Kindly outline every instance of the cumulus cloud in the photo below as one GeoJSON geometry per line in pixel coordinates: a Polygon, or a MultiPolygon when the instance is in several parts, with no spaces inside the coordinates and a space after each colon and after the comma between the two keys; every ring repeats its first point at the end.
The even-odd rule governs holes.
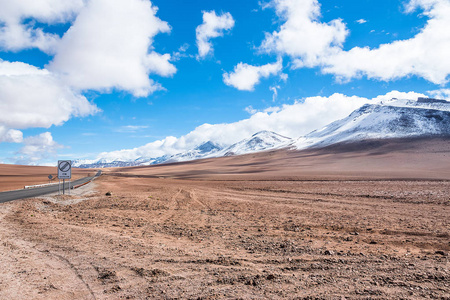
{"type": "Polygon", "coordinates": [[[223,36],[223,31],[232,29],[234,25],[234,19],[230,13],[224,13],[218,16],[214,10],[209,12],[203,11],[203,23],[196,28],[196,41],[199,53],[198,54],[197,59],[203,58],[212,53],[213,49],[212,44],[210,40],[217,37],[223,36]]]}
{"type": "Polygon", "coordinates": [[[435,98],[444,99],[448,101],[450,101],[450,89],[443,88],[443,89],[428,91],[428,93],[429,95],[435,98]]]}
{"type": "Polygon", "coordinates": [[[255,133],[264,130],[273,131],[292,138],[297,138],[326,125],[338,119],[344,118],[354,110],[367,103],[376,103],[394,98],[405,99],[416,99],[425,95],[413,92],[407,93],[403,92],[394,91],[371,99],[362,97],[344,95],[337,93],[327,97],[311,97],[297,101],[292,104],[272,107],[259,111],[250,106],[245,109],[252,115],[248,118],[233,123],[213,124],[203,124],[187,134],[178,138],[172,136],[132,149],[126,149],[110,152],[101,153],[97,158],[118,159],[127,160],[142,157],[157,157],[175,154],[192,149],[204,142],[209,141],[224,145],[230,145],[250,136],[255,133]]]}
{"type": "Polygon", "coordinates": [[[177,70],[170,62],[172,55],[156,53],[152,46],[154,36],[162,32],[170,32],[170,25],[156,17],[157,8],[147,0],[77,0],[71,1],[49,0],[26,0],[16,1],[0,0],[0,48],[9,51],[17,51],[29,48],[36,48],[55,56],[47,69],[63,79],[65,84],[80,90],[109,90],[114,88],[127,91],[139,97],[146,96],[154,91],[164,89],[161,85],[148,77],[152,74],[163,76],[172,76],[177,70]],[[62,38],[56,34],[49,32],[45,25],[53,25],[60,23],[74,23],[62,38]]]}
{"type": "Polygon", "coordinates": [[[115,151],[107,152],[103,152],[99,154],[98,158],[126,160],[130,160],[145,156],[146,157],[152,157],[156,158],[165,155],[169,155],[176,154],[185,150],[186,148],[181,145],[178,138],[171,136],[169,136],[164,139],[149,143],[143,146],[130,149],[124,149],[115,151]]]}
{"type": "Polygon", "coordinates": [[[0,126],[7,128],[22,129],[36,127],[44,127],[48,128],[52,125],[60,125],[67,121],[70,117],[79,117],[91,115],[97,113],[99,110],[95,105],[91,103],[83,96],[75,92],[65,85],[56,77],[46,69],[40,69],[24,63],[18,62],[8,62],[0,60],[0,93],[1,97],[0,106],[0,126]]]}
{"type": "Polygon", "coordinates": [[[4,126],[0,125],[0,142],[21,143],[23,140],[23,134],[21,131],[13,129],[9,129],[4,126]]]}
{"type": "Polygon", "coordinates": [[[260,82],[261,78],[267,78],[272,75],[276,75],[280,73],[282,69],[282,60],[278,58],[277,62],[260,66],[254,66],[246,64],[241,62],[235,67],[233,72],[223,74],[223,80],[225,84],[235,87],[239,90],[252,91],[256,85],[260,82]]]}
{"type": "Polygon", "coordinates": [[[18,151],[16,159],[16,164],[21,164],[25,165],[34,164],[40,161],[40,160],[55,156],[57,149],[63,148],[63,146],[55,142],[50,132],[45,132],[37,136],[28,137],[24,139],[24,146],[18,151]]]}
{"type": "Polygon", "coordinates": [[[450,62],[447,58],[450,51],[450,32],[445,28],[450,28],[450,1],[415,0],[408,3],[407,10],[411,12],[415,9],[422,8],[430,19],[422,30],[415,37],[405,40],[395,41],[389,44],[384,44],[374,49],[356,47],[348,51],[342,51],[324,60],[323,72],[334,74],[344,79],[357,78],[364,75],[368,77],[387,81],[411,75],[416,75],[436,84],[444,84],[450,72],[450,62]]]}
{"type": "Polygon", "coordinates": [[[312,67],[317,65],[322,57],[327,56],[341,48],[348,34],[345,24],[339,19],[332,20],[328,23],[321,23],[319,20],[321,16],[320,11],[320,3],[316,0],[305,0],[301,1],[285,0],[273,0],[270,6],[274,7],[277,15],[280,19],[284,21],[279,30],[266,35],[265,39],[261,45],[261,49],[270,53],[285,54],[295,59],[297,66],[301,66],[312,67]]]}
{"type": "Polygon", "coordinates": [[[171,55],[169,54],[165,54],[161,55],[161,54],[155,52],[151,52],[145,59],[144,61],[146,66],[151,73],[153,73],[157,74],[161,76],[167,77],[171,76],[176,73],[176,67],[169,62],[171,59],[171,55]]]}
{"type": "Polygon", "coordinates": [[[355,47],[345,52],[342,47],[348,34],[345,24],[340,20],[336,20],[326,23],[319,22],[320,12],[320,6],[317,0],[294,1],[290,0],[273,0],[271,3],[279,17],[284,21],[279,30],[267,35],[261,46],[262,50],[280,55],[287,55],[291,57],[295,68],[310,67],[320,67],[324,73],[333,74],[340,80],[349,80],[365,76],[369,78],[386,81],[409,76],[416,75],[436,84],[446,84],[450,69],[450,62],[447,58],[450,51],[450,18],[450,2],[446,0],[410,0],[405,7],[405,13],[411,13],[419,9],[429,18],[426,24],[418,34],[409,39],[395,41],[372,49],[368,47],[355,47]]]}
{"type": "Polygon", "coordinates": [[[140,0],[92,0],[80,11],[73,25],[64,35],[58,47],[54,60],[49,64],[49,69],[59,75],[71,86],[83,90],[108,90],[114,88],[127,91],[138,97],[145,96],[157,90],[162,89],[161,85],[149,78],[149,74],[157,74],[163,76],[171,76],[176,72],[176,68],[170,63],[170,54],[159,54],[152,49],[153,37],[159,33],[170,31],[170,25],[156,17],[157,8],[153,6],[150,1],[140,0]]]}
{"type": "Polygon", "coordinates": [[[42,24],[50,24],[65,23],[72,20],[77,12],[83,7],[83,0],[64,1],[56,0],[22,0],[18,1],[0,0],[0,48],[8,50],[16,51],[29,48],[37,48],[48,53],[53,53],[60,38],[55,34],[45,32],[42,26],[36,25],[36,20],[42,24]]]}

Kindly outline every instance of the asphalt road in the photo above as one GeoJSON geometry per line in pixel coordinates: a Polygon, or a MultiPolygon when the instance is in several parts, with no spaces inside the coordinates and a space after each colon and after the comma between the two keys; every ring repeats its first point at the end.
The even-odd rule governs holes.
{"type": "MultiPolygon", "coordinates": [[[[27,189],[11,191],[4,192],[0,192],[0,203],[20,199],[35,197],[40,196],[51,193],[56,192],[60,189],[58,185],[48,186],[44,187],[27,189]]],[[[101,171],[98,171],[95,176],[87,177],[82,178],[71,182],[71,186],[75,186],[91,181],[92,179],[101,175],[101,171]]],[[[69,187],[67,180],[65,188],[66,194],[69,187]]]]}

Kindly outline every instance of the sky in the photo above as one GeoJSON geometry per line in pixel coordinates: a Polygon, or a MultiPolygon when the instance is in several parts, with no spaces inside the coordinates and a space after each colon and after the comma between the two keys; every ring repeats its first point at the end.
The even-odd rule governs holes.
{"type": "Polygon", "coordinates": [[[183,152],[209,140],[225,145],[235,143],[261,130],[270,130],[292,138],[297,138],[347,115],[362,105],[392,98],[414,99],[420,96],[450,99],[450,0],[267,0],[263,1],[175,0],[0,0],[0,163],[32,165],[55,165],[58,159],[96,159],[100,158],[135,159],[141,156],[152,157],[183,152]]]}

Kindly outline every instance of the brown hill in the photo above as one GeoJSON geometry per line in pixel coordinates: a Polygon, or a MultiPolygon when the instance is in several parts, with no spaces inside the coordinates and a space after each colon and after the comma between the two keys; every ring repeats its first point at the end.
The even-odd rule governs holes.
{"type": "Polygon", "coordinates": [[[319,149],[311,149],[300,151],[286,149],[236,156],[208,159],[186,162],[140,167],[114,168],[108,170],[113,173],[125,176],[162,177],[189,179],[253,179],[257,180],[276,179],[358,179],[450,179],[450,138],[446,137],[429,138],[372,140],[350,143],[341,143],[319,149]]]}

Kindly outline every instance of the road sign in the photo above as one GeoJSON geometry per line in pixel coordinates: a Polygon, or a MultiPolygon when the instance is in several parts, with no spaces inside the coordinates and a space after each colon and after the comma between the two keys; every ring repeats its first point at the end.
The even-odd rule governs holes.
{"type": "Polygon", "coordinates": [[[58,178],[61,179],[71,179],[71,161],[69,160],[61,160],[59,161],[58,162],[58,178]]]}
{"type": "Polygon", "coordinates": [[[48,175],[48,179],[51,180],[53,179],[53,176],[52,175],[48,175]]]}

